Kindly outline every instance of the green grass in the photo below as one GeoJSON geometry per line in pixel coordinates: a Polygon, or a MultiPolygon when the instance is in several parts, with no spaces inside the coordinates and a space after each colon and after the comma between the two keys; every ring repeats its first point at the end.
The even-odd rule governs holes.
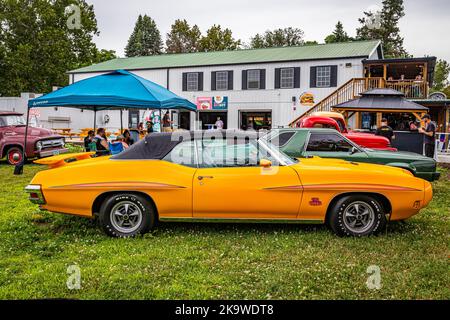
{"type": "Polygon", "coordinates": [[[29,202],[23,188],[42,167],[27,165],[23,176],[13,176],[13,168],[3,162],[0,166],[0,299],[59,298],[92,299],[376,299],[450,299],[449,253],[448,249],[450,194],[449,171],[442,169],[442,179],[435,184],[435,198],[428,208],[405,223],[392,223],[385,234],[375,237],[359,239],[336,237],[324,227],[296,225],[162,224],[150,234],[134,239],[112,239],[104,235],[93,220],[43,212],[29,202]],[[381,290],[369,290],[366,285],[367,269],[371,264],[381,267],[381,290]],[[81,290],[67,290],[67,266],[77,264],[81,269],[81,290]]]}

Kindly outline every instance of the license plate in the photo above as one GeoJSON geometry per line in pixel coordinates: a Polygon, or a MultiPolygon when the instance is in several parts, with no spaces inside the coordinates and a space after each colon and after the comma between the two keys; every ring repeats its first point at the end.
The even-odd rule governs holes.
{"type": "Polygon", "coordinates": [[[59,155],[60,153],[60,151],[59,150],[55,150],[54,152],[53,150],[53,156],[59,155]]]}

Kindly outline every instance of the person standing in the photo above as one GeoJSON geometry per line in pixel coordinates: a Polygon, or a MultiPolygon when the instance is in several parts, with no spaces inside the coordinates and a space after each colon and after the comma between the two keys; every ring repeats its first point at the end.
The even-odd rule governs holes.
{"type": "Polygon", "coordinates": [[[215,125],[216,129],[221,130],[224,128],[224,124],[220,117],[217,117],[217,122],[216,120],[215,125]]]}
{"type": "Polygon", "coordinates": [[[154,132],[153,122],[149,121],[148,120],[146,124],[147,128],[147,134],[150,134],[154,132]]]}
{"type": "Polygon", "coordinates": [[[172,121],[170,120],[170,116],[169,111],[167,111],[164,116],[162,121],[163,127],[162,133],[163,132],[171,132],[171,127],[172,121]]]}
{"type": "Polygon", "coordinates": [[[427,114],[422,117],[422,119],[425,123],[425,128],[419,128],[419,132],[423,134],[424,134],[425,155],[430,158],[434,158],[435,150],[435,136],[436,128],[435,124],[431,121],[431,116],[427,114]]]}
{"type": "Polygon", "coordinates": [[[383,118],[381,122],[381,125],[377,130],[375,134],[379,136],[382,136],[387,138],[392,144],[392,140],[395,139],[395,135],[393,129],[389,126],[386,118],[383,118]]]}

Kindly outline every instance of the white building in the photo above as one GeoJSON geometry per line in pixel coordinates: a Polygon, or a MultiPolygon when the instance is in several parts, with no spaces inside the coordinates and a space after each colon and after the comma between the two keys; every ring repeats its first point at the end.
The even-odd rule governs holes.
{"type": "MultiPolygon", "coordinates": [[[[291,47],[183,54],[165,54],[156,56],[116,59],[68,72],[71,83],[115,70],[124,69],[157,83],[198,105],[200,119],[204,129],[215,123],[218,117],[222,119],[226,128],[275,128],[284,126],[351,79],[364,77],[363,59],[375,60],[384,58],[379,40],[355,42],[291,47]]],[[[52,119],[68,120],[67,124],[74,130],[93,126],[93,112],[59,108],[59,110],[51,110],[52,119]]],[[[97,125],[112,128],[120,127],[119,111],[102,111],[97,114],[97,125]],[[110,120],[107,124],[104,120],[107,113],[110,120]]],[[[172,111],[173,126],[187,129],[194,128],[195,113],[172,111]]],[[[144,110],[124,112],[124,126],[135,127],[150,113],[144,110]]],[[[41,121],[46,122],[45,117],[41,117],[41,121]]]]}

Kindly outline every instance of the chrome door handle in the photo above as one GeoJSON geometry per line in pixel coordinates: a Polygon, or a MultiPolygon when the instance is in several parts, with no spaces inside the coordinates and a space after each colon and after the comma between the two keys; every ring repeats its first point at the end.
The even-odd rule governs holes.
{"type": "Polygon", "coordinates": [[[204,179],[212,179],[215,177],[211,176],[198,176],[198,180],[201,181],[204,179]]]}

